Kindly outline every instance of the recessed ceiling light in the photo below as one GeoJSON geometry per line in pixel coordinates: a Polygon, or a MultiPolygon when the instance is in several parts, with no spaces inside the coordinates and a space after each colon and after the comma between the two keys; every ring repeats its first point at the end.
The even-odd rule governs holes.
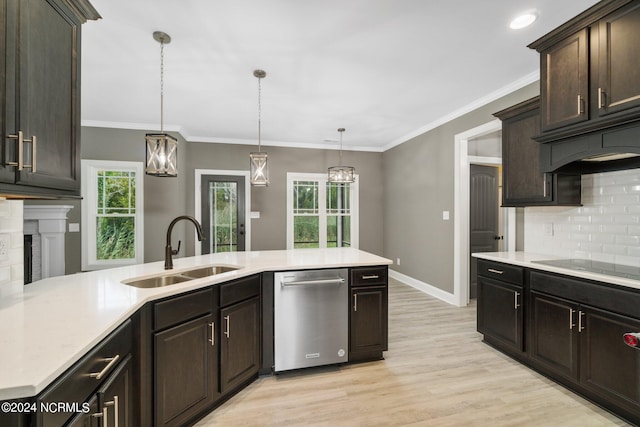
{"type": "Polygon", "coordinates": [[[511,21],[509,25],[511,29],[521,29],[527,27],[537,20],[538,14],[534,11],[529,11],[518,16],[511,21]]]}

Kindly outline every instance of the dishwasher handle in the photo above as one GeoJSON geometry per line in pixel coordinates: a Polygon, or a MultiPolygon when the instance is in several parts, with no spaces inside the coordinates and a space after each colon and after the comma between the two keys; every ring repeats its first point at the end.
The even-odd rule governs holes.
{"type": "Polygon", "coordinates": [[[282,280],[281,283],[282,287],[291,286],[317,285],[325,285],[335,284],[339,285],[345,282],[345,278],[335,278],[333,279],[324,279],[308,280],[290,281],[286,281],[282,280]]]}

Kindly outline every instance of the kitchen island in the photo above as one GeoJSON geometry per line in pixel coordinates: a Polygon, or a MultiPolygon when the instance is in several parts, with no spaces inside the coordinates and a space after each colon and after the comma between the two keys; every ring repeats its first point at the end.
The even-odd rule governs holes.
{"type": "MultiPolygon", "coordinates": [[[[381,257],[351,248],[334,248],[272,251],[221,253],[176,259],[172,272],[177,273],[198,267],[212,265],[233,267],[237,269],[214,275],[156,288],[140,288],[121,283],[135,279],[141,279],[165,274],[162,262],[151,263],[46,279],[26,286],[22,292],[0,301],[0,372],[0,400],[24,398],[29,399],[38,395],[95,347],[134,316],[133,332],[134,338],[141,333],[134,317],[156,301],[168,301],[177,296],[196,296],[217,284],[238,283],[238,290],[248,281],[276,271],[336,268],[351,268],[386,267],[391,261],[381,257]]],[[[155,307],[156,329],[160,311],[155,307]]],[[[139,357],[135,345],[132,354],[139,357]]],[[[213,330],[210,340],[215,341],[213,330]]]]}
{"type": "Polygon", "coordinates": [[[640,424],[640,346],[634,337],[640,330],[640,268],[583,259],[567,259],[523,252],[474,253],[478,261],[478,283],[477,328],[486,343],[634,424],[640,424]]]}

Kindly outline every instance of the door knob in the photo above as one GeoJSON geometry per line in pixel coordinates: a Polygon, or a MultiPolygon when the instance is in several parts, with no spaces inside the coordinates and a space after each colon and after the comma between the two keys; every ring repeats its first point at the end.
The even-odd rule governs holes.
{"type": "Polygon", "coordinates": [[[503,240],[503,236],[501,236],[495,235],[494,238],[494,240],[503,240]]]}

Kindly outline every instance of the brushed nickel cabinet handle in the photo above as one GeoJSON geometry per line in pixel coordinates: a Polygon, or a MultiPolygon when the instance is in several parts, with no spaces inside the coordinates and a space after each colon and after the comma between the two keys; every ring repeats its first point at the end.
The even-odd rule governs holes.
{"type": "Polygon", "coordinates": [[[520,304],[518,302],[518,298],[520,294],[518,292],[514,292],[514,309],[517,310],[520,306],[520,304]]]}
{"type": "Polygon", "coordinates": [[[502,275],[504,272],[504,271],[492,269],[493,268],[489,268],[488,271],[489,272],[502,275]]]}
{"type": "Polygon", "coordinates": [[[354,295],[354,312],[357,312],[357,296],[359,295],[355,294],[354,295]]]}
{"type": "Polygon", "coordinates": [[[113,406],[114,408],[114,427],[119,427],[119,420],[118,422],[119,414],[119,399],[117,395],[115,395],[112,401],[106,402],[104,404],[105,408],[104,409],[105,414],[104,418],[105,420],[104,425],[107,426],[107,422],[106,413],[108,407],[113,406]]]}
{"type": "Polygon", "coordinates": [[[606,107],[604,101],[606,97],[606,94],[602,88],[598,88],[598,105],[599,109],[602,109],[606,107]]]}
{"type": "Polygon", "coordinates": [[[360,277],[364,280],[377,279],[380,277],[377,275],[364,275],[360,277]]]}
{"type": "Polygon", "coordinates": [[[98,380],[102,379],[102,378],[118,361],[120,357],[121,356],[117,355],[115,357],[109,358],[104,359],[104,361],[109,363],[99,372],[97,373],[90,373],[89,376],[98,380]]]}
{"type": "Polygon", "coordinates": [[[573,315],[575,312],[575,310],[571,309],[569,309],[569,329],[572,330],[574,326],[576,326],[573,320],[573,315]]]}
{"type": "Polygon", "coordinates": [[[32,155],[31,164],[23,164],[23,168],[27,168],[31,169],[31,172],[34,173],[36,172],[36,158],[37,142],[37,138],[34,134],[31,139],[23,139],[23,142],[31,143],[32,147],[32,155]]]}
{"type": "Polygon", "coordinates": [[[582,115],[584,112],[584,104],[581,95],[578,95],[578,99],[577,97],[578,103],[578,115],[582,115]]]}
{"type": "Polygon", "coordinates": [[[23,169],[23,145],[24,137],[22,131],[18,131],[18,134],[11,134],[7,135],[7,139],[17,139],[17,146],[18,150],[17,161],[10,162],[6,162],[5,165],[10,166],[16,166],[19,172],[23,169]]]}
{"type": "Polygon", "coordinates": [[[582,316],[584,316],[584,311],[583,313],[580,309],[578,316],[578,331],[581,332],[585,329],[584,324],[583,326],[582,316]]]}
{"type": "Polygon", "coordinates": [[[226,330],[224,333],[227,338],[230,338],[230,315],[224,317],[226,324],[226,330]]]}
{"type": "Polygon", "coordinates": [[[210,322],[209,325],[211,329],[211,339],[209,339],[209,341],[211,344],[211,346],[215,346],[215,322],[210,322]]]}

